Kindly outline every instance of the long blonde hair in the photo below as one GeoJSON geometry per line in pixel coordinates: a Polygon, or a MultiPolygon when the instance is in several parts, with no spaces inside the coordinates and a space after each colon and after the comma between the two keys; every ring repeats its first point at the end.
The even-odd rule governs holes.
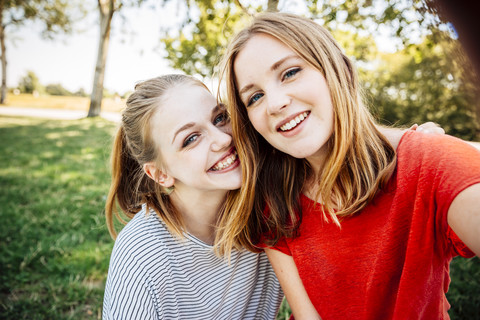
{"type": "Polygon", "coordinates": [[[317,189],[316,199],[321,198],[323,202],[324,218],[339,224],[339,218],[352,215],[360,211],[376,194],[387,181],[395,169],[396,159],[395,150],[378,130],[370,113],[363,102],[356,72],[353,65],[326,29],[309,19],[288,13],[264,13],[255,17],[251,25],[244,29],[233,38],[222,60],[220,78],[226,80],[227,106],[231,115],[233,131],[238,152],[245,171],[254,171],[248,166],[258,166],[257,179],[248,181],[242,188],[255,191],[257,195],[252,195],[244,200],[251,203],[252,212],[232,212],[231,215],[245,215],[244,221],[249,221],[245,226],[226,226],[231,229],[244,228],[249,235],[252,245],[259,241],[260,232],[269,236],[271,243],[275,243],[283,235],[289,237],[295,234],[302,216],[299,206],[299,198],[307,179],[313,172],[305,159],[296,159],[277,150],[270,146],[253,127],[248,118],[246,108],[239,97],[234,68],[235,59],[251,38],[258,34],[265,34],[275,38],[290,48],[311,66],[323,74],[329,87],[334,111],[334,131],[327,145],[328,155],[322,170],[315,178],[317,189]],[[269,208],[269,214],[263,214],[265,203],[269,208]],[[256,223],[263,223],[261,228],[256,223]]]}
{"type": "Polygon", "coordinates": [[[117,209],[117,203],[126,217],[131,218],[142,209],[142,204],[146,204],[148,209],[153,209],[162,219],[173,234],[182,237],[184,228],[184,223],[181,215],[174,206],[160,185],[146,175],[143,169],[143,164],[150,162],[160,163],[160,156],[151,134],[151,123],[152,117],[162,102],[162,99],[167,91],[175,86],[183,84],[191,84],[204,87],[208,90],[202,82],[192,77],[179,74],[172,74],[151,79],[137,84],[134,91],[127,100],[126,107],[123,111],[121,123],[116,135],[111,156],[112,174],[112,180],[105,207],[107,226],[111,236],[115,239],[117,234],[114,225],[114,215],[123,223],[127,223],[117,209]]]}

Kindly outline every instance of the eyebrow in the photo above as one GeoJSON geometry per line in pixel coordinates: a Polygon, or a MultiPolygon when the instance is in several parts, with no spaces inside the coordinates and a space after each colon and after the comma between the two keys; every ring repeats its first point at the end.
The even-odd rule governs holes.
{"type": "MultiPolygon", "coordinates": [[[[195,124],[194,122],[189,122],[178,129],[175,133],[172,140],[172,144],[174,142],[176,137],[180,132],[188,129],[196,125],[195,124]]],[[[221,109],[224,108],[224,104],[222,103],[218,103],[212,110],[212,115],[216,113],[221,109]]]]}
{"type": "Polygon", "coordinates": [[[298,56],[296,54],[292,54],[283,58],[272,65],[270,69],[271,71],[275,71],[276,70],[286,61],[293,58],[297,58],[298,56]]]}
{"type": "Polygon", "coordinates": [[[172,144],[174,142],[176,137],[180,132],[185,130],[194,126],[196,124],[193,122],[189,122],[191,123],[188,123],[179,128],[175,133],[172,140],[172,144]]]}
{"type": "Polygon", "coordinates": [[[212,110],[212,115],[216,113],[221,109],[225,109],[225,105],[222,103],[218,103],[212,110]]]}
{"type": "MultiPolygon", "coordinates": [[[[282,64],[283,64],[288,60],[293,58],[297,58],[299,57],[295,54],[291,54],[283,58],[276,62],[270,67],[270,71],[275,71],[279,68],[280,68],[282,64]]],[[[249,84],[245,86],[239,91],[239,95],[241,95],[251,89],[254,85],[253,84],[249,84]]]]}

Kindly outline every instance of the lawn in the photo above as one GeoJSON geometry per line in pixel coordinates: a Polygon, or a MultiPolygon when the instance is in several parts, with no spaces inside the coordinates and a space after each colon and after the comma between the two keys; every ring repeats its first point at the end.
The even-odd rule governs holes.
{"type": "Polygon", "coordinates": [[[116,125],[101,119],[87,119],[72,121],[57,121],[23,118],[0,117],[0,200],[1,212],[0,239],[0,262],[2,270],[0,276],[1,296],[0,319],[100,319],[104,285],[108,266],[109,257],[113,244],[105,225],[103,208],[110,181],[108,161],[112,135],[116,125]]]}
{"type": "MultiPolygon", "coordinates": [[[[100,319],[104,287],[110,254],[113,244],[106,227],[103,208],[110,181],[109,164],[109,153],[116,125],[103,119],[88,119],[61,121],[29,118],[0,116],[0,215],[2,222],[0,226],[0,319],[100,319]]],[[[480,261],[476,259],[456,259],[452,265],[452,285],[448,296],[453,308],[451,312],[452,319],[480,319],[480,261]]],[[[279,320],[288,317],[288,308],[284,307],[279,315],[279,320]]]]}

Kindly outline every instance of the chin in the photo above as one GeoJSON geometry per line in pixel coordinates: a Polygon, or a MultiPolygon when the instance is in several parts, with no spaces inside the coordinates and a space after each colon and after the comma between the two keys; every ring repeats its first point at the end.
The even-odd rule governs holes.
{"type": "Polygon", "coordinates": [[[283,152],[295,158],[300,159],[306,158],[311,156],[315,153],[310,151],[315,149],[309,148],[308,147],[306,148],[302,150],[288,150],[290,151],[284,150],[280,150],[283,152]]]}

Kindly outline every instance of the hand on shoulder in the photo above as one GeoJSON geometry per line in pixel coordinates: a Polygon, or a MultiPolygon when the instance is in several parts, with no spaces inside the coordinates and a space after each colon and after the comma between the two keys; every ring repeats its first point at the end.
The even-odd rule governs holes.
{"type": "Polygon", "coordinates": [[[432,122],[427,122],[420,125],[416,124],[412,125],[409,129],[395,128],[378,125],[377,127],[382,134],[383,134],[396,150],[404,134],[410,130],[413,130],[419,132],[436,135],[444,135],[445,133],[444,129],[437,124],[432,122]]]}

